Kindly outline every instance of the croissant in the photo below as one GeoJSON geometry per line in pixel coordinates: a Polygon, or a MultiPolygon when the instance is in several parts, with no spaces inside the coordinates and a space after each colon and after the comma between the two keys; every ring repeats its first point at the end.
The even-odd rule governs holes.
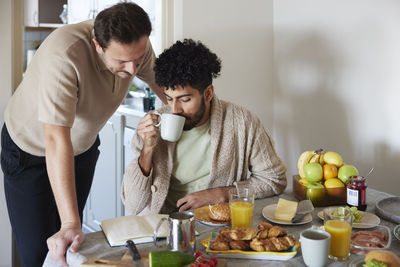
{"type": "Polygon", "coordinates": [[[272,226],[273,228],[272,224],[265,222],[260,222],[257,227],[259,230],[267,230],[271,228],[272,226]]]}
{"type": "Polygon", "coordinates": [[[284,251],[288,249],[289,247],[287,243],[288,242],[285,242],[279,238],[275,237],[270,238],[268,240],[272,242],[275,247],[277,251],[284,251]]]}
{"type": "Polygon", "coordinates": [[[285,235],[287,236],[280,237],[280,238],[283,242],[287,242],[287,244],[289,247],[289,248],[293,246],[294,244],[295,246],[295,239],[291,236],[285,235]]]}
{"type": "Polygon", "coordinates": [[[220,229],[219,235],[221,235],[225,236],[225,237],[230,239],[229,237],[229,233],[230,233],[232,229],[228,227],[225,228],[221,230],[220,229]]]}
{"type": "Polygon", "coordinates": [[[252,250],[260,252],[265,251],[263,240],[257,239],[259,238],[255,238],[251,240],[249,245],[252,250]]]}
{"type": "Polygon", "coordinates": [[[275,252],[280,251],[276,246],[274,242],[272,240],[268,239],[264,240],[263,239],[264,246],[264,250],[266,251],[275,252]]]}
{"type": "Polygon", "coordinates": [[[275,252],[284,251],[288,249],[292,246],[294,245],[294,240],[293,238],[288,236],[283,236],[285,237],[274,237],[267,239],[259,240],[261,239],[255,238],[250,242],[250,246],[253,250],[261,252],[262,251],[266,251],[275,252]]]}
{"type": "Polygon", "coordinates": [[[250,228],[239,227],[232,229],[231,230],[228,234],[231,239],[236,240],[250,240],[254,238],[257,234],[258,230],[254,228],[250,228]]]}
{"type": "Polygon", "coordinates": [[[218,240],[217,238],[215,239],[211,242],[211,249],[214,250],[221,251],[225,251],[230,249],[229,242],[224,241],[222,240],[218,240]]]}
{"type": "Polygon", "coordinates": [[[233,240],[229,242],[229,245],[232,250],[241,250],[245,251],[250,249],[250,241],[240,240],[233,240]]]}
{"type": "Polygon", "coordinates": [[[287,233],[285,229],[279,226],[275,226],[271,227],[268,231],[268,238],[274,237],[278,237],[286,235],[287,233]]]}
{"type": "Polygon", "coordinates": [[[230,249],[229,242],[232,241],[229,237],[225,235],[227,229],[231,230],[228,228],[225,229],[221,230],[219,234],[217,236],[211,243],[211,249],[215,250],[224,251],[228,250],[230,249]]]}

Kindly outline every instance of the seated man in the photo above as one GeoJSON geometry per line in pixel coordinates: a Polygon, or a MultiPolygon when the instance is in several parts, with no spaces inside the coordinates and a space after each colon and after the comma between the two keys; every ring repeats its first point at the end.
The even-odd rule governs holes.
{"type": "Polygon", "coordinates": [[[160,55],[155,64],[155,73],[156,83],[163,88],[168,104],[160,109],[160,113],[173,113],[186,117],[184,130],[180,139],[175,143],[165,141],[160,138],[159,130],[155,125],[158,121],[158,116],[150,113],[144,116],[139,123],[136,134],[133,138],[132,145],[137,158],[128,165],[123,179],[121,196],[127,210],[133,214],[167,213],[179,206],[180,211],[197,208],[205,205],[228,201],[228,190],[234,187],[235,182],[246,184],[254,190],[256,199],[279,194],[284,190],[287,184],[285,173],[286,169],[274,150],[272,141],[256,116],[244,108],[219,99],[215,95],[212,80],[220,74],[221,60],[201,43],[188,39],[179,41],[160,55]]]}

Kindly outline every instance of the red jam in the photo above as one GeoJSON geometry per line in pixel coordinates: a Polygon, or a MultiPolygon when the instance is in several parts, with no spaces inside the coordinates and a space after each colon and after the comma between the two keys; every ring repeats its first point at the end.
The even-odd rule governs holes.
{"type": "Polygon", "coordinates": [[[366,200],[366,191],[367,187],[365,178],[362,176],[351,176],[349,179],[347,186],[347,205],[351,207],[357,207],[358,210],[365,211],[367,207],[366,200]]]}

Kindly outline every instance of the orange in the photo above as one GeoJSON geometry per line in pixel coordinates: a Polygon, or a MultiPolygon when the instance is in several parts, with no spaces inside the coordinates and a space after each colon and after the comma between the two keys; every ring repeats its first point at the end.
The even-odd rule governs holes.
{"type": "Polygon", "coordinates": [[[323,167],[323,172],[325,180],[326,180],[338,177],[337,176],[338,172],[337,166],[333,164],[324,164],[323,167]]]}
{"type": "Polygon", "coordinates": [[[337,178],[333,178],[326,180],[324,184],[325,188],[333,188],[344,187],[344,185],[341,180],[340,180],[337,178]]]}

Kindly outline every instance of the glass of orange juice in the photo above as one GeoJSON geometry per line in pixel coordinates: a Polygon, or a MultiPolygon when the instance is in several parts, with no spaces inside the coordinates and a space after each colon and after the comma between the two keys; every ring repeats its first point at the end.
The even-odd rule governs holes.
{"type": "Polygon", "coordinates": [[[229,203],[231,214],[231,220],[232,228],[239,227],[251,227],[252,223],[254,204],[254,193],[251,189],[242,187],[238,192],[236,188],[229,191],[229,203]]]}
{"type": "Polygon", "coordinates": [[[331,236],[329,258],[334,260],[338,260],[340,261],[349,259],[350,253],[350,243],[352,227],[352,212],[349,208],[345,207],[333,207],[324,209],[324,225],[325,231],[329,232],[331,236]]]}

